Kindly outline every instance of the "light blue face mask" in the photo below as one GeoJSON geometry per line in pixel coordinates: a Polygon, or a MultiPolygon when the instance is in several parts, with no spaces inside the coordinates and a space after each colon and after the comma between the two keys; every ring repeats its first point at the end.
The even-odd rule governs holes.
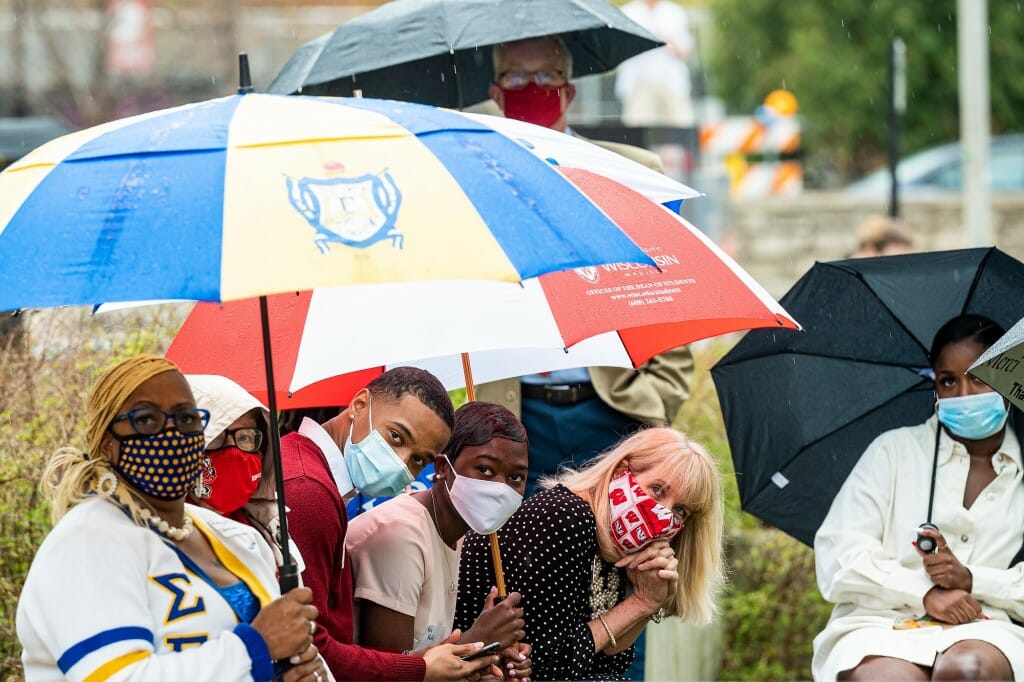
{"type": "Polygon", "coordinates": [[[999,393],[992,391],[959,397],[943,398],[938,400],[938,419],[953,435],[970,440],[979,440],[994,435],[1002,429],[1008,419],[1008,412],[1004,399],[999,393]]]}
{"type": "Polygon", "coordinates": [[[352,443],[352,427],[344,445],[344,459],[353,484],[366,497],[383,497],[396,495],[413,482],[414,478],[405,463],[385,440],[381,434],[372,427],[372,403],[368,407],[370,431],[369,435],[359,443],[352,443]]]}

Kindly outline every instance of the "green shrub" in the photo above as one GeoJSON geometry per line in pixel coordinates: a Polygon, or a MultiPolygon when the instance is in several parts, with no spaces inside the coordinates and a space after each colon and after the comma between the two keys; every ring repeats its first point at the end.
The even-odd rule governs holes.
{"type": "Polygon", "coordinates": [[[777,530],[760,529],[735,531],[729,535],[727,552],[732,571],[732,581],[723,603],[723,621],[726,634],[720,678],[728,680],[784,680],[809,679],[813,637],[824,628],[832,607],[822,599],[816,587],[813,553],[808,547],[777,530]]]}
{"type": "Polygon", "coordinates": [[[726,555],[730,581],[721,599],[722,651],[719,680],[786,680],[809,679],[813,638],[826,624],[831,608],[820,596],[815,583],[813,554],[809,548],[779,531],[766,529],[760,520],[742,511],[721,410],[710,374],[710,368],[735,344],[738,334],[694,345],[696,367],[691,396],[679,414],[675,426],[706,447],[719,464],[722,473],[726,513],[726,555]]]}

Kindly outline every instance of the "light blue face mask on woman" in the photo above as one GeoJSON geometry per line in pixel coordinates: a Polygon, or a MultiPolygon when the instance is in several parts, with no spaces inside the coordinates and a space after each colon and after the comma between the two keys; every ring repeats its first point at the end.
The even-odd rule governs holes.
{"type": "Polygon", "coordinates": [[[979,440],[994,435],[1002,429],[1008,419],[1008,411],[1003,397],[994,391],[970,395],[938,399],[938,420],[954,435],[970,440],[979,440]]]}
{"type": "Polygon", "coordinates": [[[344,447],[344,459],[353,484],[362,494],[369,497],[395,496],[413,482],[414,478],[405,463],[385,440],[381,434],[373,428],[372,417],[372,403],[368,406],[370,431],[369,435],[358,443],[352,443],[352,425],[344,447]]]}

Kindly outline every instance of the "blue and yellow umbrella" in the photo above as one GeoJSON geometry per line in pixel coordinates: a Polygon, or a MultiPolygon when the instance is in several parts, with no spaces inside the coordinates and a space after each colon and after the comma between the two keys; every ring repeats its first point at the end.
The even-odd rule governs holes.
{"type": "Polygon", "coordinates": [[[692,190],[612,154],[596,158],[593,145],[544,129],[414,104],[376,100],[241,94],[119,120],[61,137],[37,149],[0,173],[0,309],[152,299],[230,300],[323,286],[410,280],[481,279],[516,281],[551,271],[621,261],[652,262],[610,218],[558,171],[557,166],[587,165],[591,170],[629,176],[659,202],[696,196],[692,190]]]}

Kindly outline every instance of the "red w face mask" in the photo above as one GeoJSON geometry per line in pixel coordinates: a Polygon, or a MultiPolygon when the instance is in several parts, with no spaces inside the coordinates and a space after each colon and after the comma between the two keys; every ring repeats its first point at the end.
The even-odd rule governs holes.
{"type": "Polygon", "coordinates": [[[506,117],[546,127],[552,126],[563,115],[562,98],[566,85],[553,88],[544,88],[531,81],[524,88],[517,90],[502,89],[504,105],[503,109],[506,117]]]}
{"type": "Polygon", "coordinates": [[[260,454],[246,452],[236,447],[229,446],[215,451],[207,451],[200,481],[195,490],[196,497],[222,514],[230,514],[246,504],[256,490],[261,479],[262,463],[260,454]]]}
{"type": "Polygon", "coordinates": [[[639,551],[656,540],[671,540],[683,527],[671,510],[657,503],[637,484],[631,471],[627,469],[611,480],[609,487],[611,526],[611,538],[616,547],[626,555],[639,551]]]}

